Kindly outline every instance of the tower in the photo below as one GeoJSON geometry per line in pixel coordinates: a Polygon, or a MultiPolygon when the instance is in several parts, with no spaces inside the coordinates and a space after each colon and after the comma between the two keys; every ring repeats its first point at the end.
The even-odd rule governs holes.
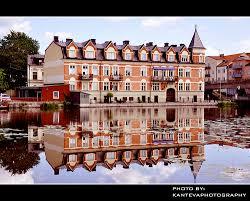
{"type": "Polygon", "coordinates": [[[198,33],[197,29],[197,25],[195,25],[195,31],[194,33],[191,41],[188,48],[191,53],[191,56],[193,63],[205,63],[205,52],[206,48],[203,45],[198,33]]]}

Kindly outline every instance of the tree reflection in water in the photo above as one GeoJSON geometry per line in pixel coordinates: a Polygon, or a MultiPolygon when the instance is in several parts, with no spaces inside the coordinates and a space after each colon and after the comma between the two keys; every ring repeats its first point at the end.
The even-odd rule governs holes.
{"type": "Polygon", "coordinates": [[[29,152],[28,151],[28,144],[27,139],[23,138],[24,139],[10,140],[5,140],[0,142],[0,165],[7,170],[13,175],[18,174],[24,174],[31,168],[32,168],[38,164],[40,159],[39,155],[37,153],[29,152]]]}

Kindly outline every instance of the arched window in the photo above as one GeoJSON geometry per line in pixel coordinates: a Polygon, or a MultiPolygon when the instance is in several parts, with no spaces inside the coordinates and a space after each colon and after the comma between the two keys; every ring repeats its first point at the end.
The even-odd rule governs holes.
{"type": "Polygon", "coordinates": [[[158,51],[155,51],[153,54],[153,61],[160,61],[160,55],[158,51]]]}
{"type": "Polygon", "coordinates": [[[168,58],[169,63],[170,62],[174,62],[175,60],[175,54],[171,51],[170,53],[169,51],[168,58]]]}
{"type": "Polygon", "coordinates": [[[108,49],[106,53],[106,58],[112,60],[114,60],[116,58],[115,49],[111,47],[109,48],[108,49]]]}
{"type": "Polygon", "coordinates": [[[72,77],[72,79],[71,77],[69,83],[70,87],[70,91],[74,91],[76,87],[75,88],[76,83],[75,78],[72,77]]]}
{"type": "Polygon", "coordinates": [[[189,58],[188,53],[187,51],[183,51],[181,55],[181,62],[188,62],[189,60],[188,56],[189,58]]]}
{"type": "Polygon", "coordinates": [[[146,91],[147,89],[146,84],[146,80],[144,79],[142,80],[141,81],[141,91],[146,91]]]}
{"type": "Polygon", "coordinates": [[[204,59],[204,55],[200,54],[199,57],[199,63],[205,63],[204,59]]]}
{"type": "Polygon", "coordinates": [[[92,46],[88,46],[86,49],[85,53],[85,57],[88,58],[93,59],[91,58],[95,58],[95,52],[93,47],[92,46]]]}
{"type": "Polygon", "coordinates": [[[76,53],[75,46],[74,48],[73,46],[69,48],[69,57],[72,58],[76,57],[76,53]]]}

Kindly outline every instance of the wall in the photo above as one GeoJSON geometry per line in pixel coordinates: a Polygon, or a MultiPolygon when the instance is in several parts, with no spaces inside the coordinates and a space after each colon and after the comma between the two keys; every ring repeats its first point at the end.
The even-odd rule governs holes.
{"type": "Polygon", "coordinates": [[[42,89],[42,101],[63,101],[65,100],[65,96],[63,95],[65,95],[69,96],[70,94],[69,89],[69,85],[53,85],[51,86],[44,86],[42,89]],[[53,91],[59,91],[59,99],[53,99],[53,91]]]}

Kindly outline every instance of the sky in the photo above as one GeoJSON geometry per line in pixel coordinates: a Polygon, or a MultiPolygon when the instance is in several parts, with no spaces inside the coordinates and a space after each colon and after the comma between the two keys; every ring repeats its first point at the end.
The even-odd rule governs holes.
{"type": "Polygon", "coordinates": [[[159,46],[163,46],[167,42],[170,44],[179,44],[183,43],[188,46],[192,38],[196,24],[200,38],[206,48],[206,55],[232,54],[242,52],[250,52],[250,17],[106,17],[101,17],[0,17],[0,39],[11,30],[24,32],[39,42],[40,46],[39,53],[44,54],[45,50],[52,41],[54,35],[59,36],[59,40],[65,41],[66,38],[71,38],[77,42],[82,42],[92,38],[96,39],[97,43],[102,43],[110,40],[122,45],[122,41],[129,40],[131,45],[140,45],[144,43],[151,42],[159,46]]]}

